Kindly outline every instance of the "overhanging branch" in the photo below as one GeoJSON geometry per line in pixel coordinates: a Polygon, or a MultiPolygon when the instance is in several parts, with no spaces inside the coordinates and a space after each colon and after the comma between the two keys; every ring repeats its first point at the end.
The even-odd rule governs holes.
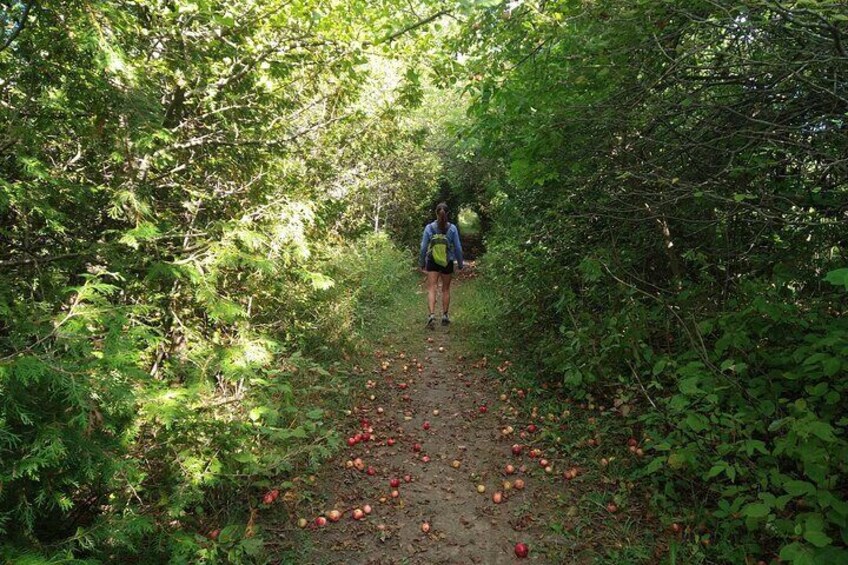
{"type": "Polygon", "coordinates": [[[10,33],[0,48],[0,52],[9,47],[25,27],[29,13],[36,3],[35,0],[31,0],[24,5],[20,19],[10,33]]]}

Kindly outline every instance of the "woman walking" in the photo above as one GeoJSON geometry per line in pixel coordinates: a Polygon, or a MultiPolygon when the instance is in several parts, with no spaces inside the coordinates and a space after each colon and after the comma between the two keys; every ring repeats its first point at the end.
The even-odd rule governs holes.
{"type": "Polygon", "coordinates": [[[421,242],[419,261],[419,266],[425,273],[427,277],[429,316],[426,324],[428,328],[433,329],[435,325],[436,292],[438,280],[442,282],[442,312],[441,324],[447,326],[450,322],[449,313],[451,280],[455,264],[460,271],[463,267],[462,250],[457,226],[448,222],[448,205],[443,202],[436,206],[436,220],[425,227],[421,242]]]}

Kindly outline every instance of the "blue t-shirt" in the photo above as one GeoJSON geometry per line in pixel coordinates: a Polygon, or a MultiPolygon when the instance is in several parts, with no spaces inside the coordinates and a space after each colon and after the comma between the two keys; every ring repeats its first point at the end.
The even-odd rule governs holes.
{"type": "MultiPolygon", "coordinates": [[[[448,242],[448,261],[455,261],[459,269],[463,269],[463,261],[462,250],[459,236],[458,229],[454,224],[449,223],[446,234],[448,242]]],[[[425,264],[429,243],[432,236],[437,233],[441,233],[438,226],[438,222],[434,221],[426,226],[423,233],[421,243],[419,261],[419,266],[423,268],[425,264]]]]}

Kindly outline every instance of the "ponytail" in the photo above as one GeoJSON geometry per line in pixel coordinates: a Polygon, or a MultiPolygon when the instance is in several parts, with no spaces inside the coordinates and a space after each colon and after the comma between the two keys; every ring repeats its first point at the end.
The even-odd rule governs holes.
{"type": "Polygon", "coordinates": [[[448,208],[447,203],[443,202],[438,204],[436,208],[436,214],[437,218],[438,226],[441,232],[446,233],[448,224],[448,208]]]}

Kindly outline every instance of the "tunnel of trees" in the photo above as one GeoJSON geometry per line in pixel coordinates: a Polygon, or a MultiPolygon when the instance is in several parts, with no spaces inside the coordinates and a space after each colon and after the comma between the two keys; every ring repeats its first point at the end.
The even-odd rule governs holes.
{"type": "MultiPolygon", "coordinates": [[[[233,550],[224,540],[212,547],[203,533],[213,515],[252,525],[250,498],[272,483],[295,480],[339,449],[326,383],[339,379],[361,346],[371,317],[414,267],[421,230],[440,200],[477,212],[486,252],[478,261],[488,306],[475,330],[514,355],[519,371],[552,401],[627,406],[626,425],[652,441],[628,480],[641,486],[655,515],[691,512],[713,533],[711,544],[695,540],[691,563],[740,563],[761,553],[795,564],[848,563],[848,56],[848,10],[844,2],[824,0],[511,0],[414,1],[314,0],[151,0],[86,2],[21,0],[3,3],[0,34],[0,555],[12,562],[132,561],[144,551],[153,562],[214,562],[233,550]]],[[[240,560],[262,560],[262,538],[249,536],[240,560]]]]}

